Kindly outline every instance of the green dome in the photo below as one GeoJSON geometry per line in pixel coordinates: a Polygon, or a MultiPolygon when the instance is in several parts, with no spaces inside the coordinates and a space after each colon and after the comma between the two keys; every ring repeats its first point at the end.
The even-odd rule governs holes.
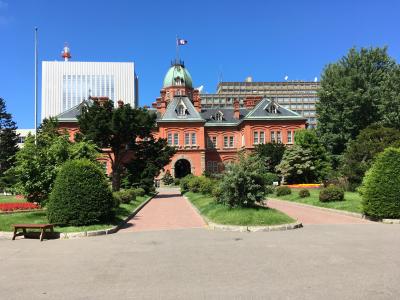
{"type": "Polygon", "coordinates": [[[192,88],[193,87],[192,83],[192,79],[190,74],[183,64],[183,62],[178,62],[180,63],[175,62],[169,69],[164,79],[163,84],[163,88],[169,87],[172,86],[184,86],[188,88],[192,88]]]}

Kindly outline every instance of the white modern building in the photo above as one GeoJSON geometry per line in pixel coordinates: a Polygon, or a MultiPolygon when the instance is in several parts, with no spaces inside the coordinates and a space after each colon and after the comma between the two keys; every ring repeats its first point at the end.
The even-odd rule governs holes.
{"type": "Polygon", "coordinates": [[[70,56],[69,49],[65,46],[63,54],[65,61],[42,61],[42,86],[41,119],[59,115],[61,113],[77,105],[90,96],[97,97],[107,96],[117,104],[117,100],[122,100],[134,107],[138,107],[138,79],[135,72],[135,67],[133,62],[87,62],[69,61],[70,56]]]}
{"type": "Polygon", "coordinates": [[[35,135],[35,129],[17,129],[16,132],[17,133],[19,137],[18,138],[18,147],[21,148],[22,148],[25,142],[25,140],[28,136],[29,135],[35,135]]]}

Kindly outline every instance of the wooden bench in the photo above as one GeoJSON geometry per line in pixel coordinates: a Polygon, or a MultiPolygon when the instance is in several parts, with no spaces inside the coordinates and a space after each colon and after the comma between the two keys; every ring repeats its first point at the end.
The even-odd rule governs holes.
{"type": "Polygon", "coordinates": [[[40,235],[40,241],[43,241],[43,238],[47,228],[48,229],[49,229],[51,233],[54,232],[54,225],[52,224],[15,224],[13,225],[14,229],[14,234],[12,240],[15,240],[16,236],[19,236],[24,235],[24,237],[27,232],[26,233],[26,229],[39,229],[41,230],[40,235]],[[19,229],[22,229],[22,232],[17,233],[19,229]]]}

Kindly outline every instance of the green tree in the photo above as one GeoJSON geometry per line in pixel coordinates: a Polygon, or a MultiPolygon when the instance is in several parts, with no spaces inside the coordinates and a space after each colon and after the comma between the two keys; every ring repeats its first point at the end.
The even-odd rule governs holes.
{"type": "Polygon", "coordinates": [[[283,155],[285,151],[285,145],[281,143],[268,143],[264,144],[260,144],[256,145],[254,153],[261,159],[265,162],[266,171],[274,173],[276,171],[275,169],[277,165],[281,162],[283,155]]]}
{"type": "Polygon", "coordinates": [[[231,207],[253,207],[256,202],[262,201],[265,197],[268,191],[264,177],[262,173],[264,169],[263,163],[257,156],[241,156],[239,162],[227,165],[226,169],[218,187],[219,193],[218,191],[217,201],[231,207]]]}
{"type": "Polygon", "coordinates": [[[327,178],[331,170],[331,166],[329,157],[327,152],[324,146],[320,141],[316,133],[315,129],[303,129],[301,130],[297,130],[295,134],[295,144],[300,146],[304,149],[310,150],[311,158],[314,167],[313,172],[314,180],[321,181],[327,178]]]}
{"type": "Polygon", "coordinates": [[[58,173],[50,197],[47,207],[47,214],[49,222],[64,225],[77,226],[88,225],[105,222],[109,222],[113,216],[114,200],[106,178],[98,164],[96,164],[86,159],[80,159],[78,160],[70,160],[63,164],[58,173]]]}
{"type": "Polygon", "coordinates": [[[152,137],[137,143],[132,148],[135,154],[130,162],[126,165],[127,173],[123,181],[125,188],[136,187],[138,186],[144,188],[148,193],[154,184],[154,178],[158,176],[161,170],[170,162],[172,157],[175,153],[177,149],[170,147],[165,139],[160,139],[156,140],[152,137]]]}
{"type": "Polygon", "coordinates": [[[15,122],[12,119],[12,115],[6,111],[6,105],[4,100],[0,97],[0,189],[5,187],[10,183],[11,177],[5,175],[5,172],[13,166],[15,160],[14,157],[18,150],[18,145],[17,147],[18,140],[18,136],[16,132],[17,127],[15,122]]]}
{"type": "Polygon", "coordinates": [[[52,187],[60,167],[65,161],[77,158],[86,158],[96,162],[98,152],[93,144],[86,142],[81,142],[73,143],[69,141],[68,136],[57,133],[56,126],[46,126],[57,121],[55,120],[46,120],[38,130],[37,143],[35,144],[34,136],[29,135],[26,140],[23,148],[19,150],[16,156],[15,166],[8,171],[16,177],[15,187],[17,191],[25,196],[29,201],[36,202],[42,202],[47,199],[52,187]]]}
{"type": "Polygon", "coordinates": [[[398,76],[393,80],[393,75],[399,73],[397,64],[387,53],[387,48],[363,48],[359,50],[352,48],[347,54],[337,62],[326,66],[321,77],[321,87],[319,91],[319,101],[317,105],[318,125],[317,129],[322,141],[332,155],[340,155],[344,152],[347,143],[356,137],[362,129],[376,122],[390,123],[393,127],[400,127],[399,114],[400,110],[399,97],[400,86],[398,76]],[[395,104],[388,107],[388,103],[395,104]]]}
{"type": "Polygon", "coordinates": [[[291,147],[286,149],[281,162],[276,168],[277,171],[280,172],[283,177],[283,181],[287,181],[289,183],[309,183],[314,181],[315,177],[315,168],[312,155],[311,150],[302,148],[300,145],[294,145],[291,147]]]}
{"type": "Polygon", "coordinates": [[[352,188],[356,187],[361,184],[361,183],[366,171],[370,168],[375,157],[379,153],[389,146],[400,147],[400,130],[392,128],[388,128],[375,124],[362,130],[355,140],[350,142],[343,156],[342,163],[340,170],[350,183],[352,188]]]}
{"type": "Polygon", "coordinates": [[[389,218],[400,218],[400,149],[389,147],[380,154],[377,157],[372,166],[367,172],[364,178],[361,189],[363,210],[366,215],[376,219],[389,218]]]}
{"type": "Polygon", "coordinates": [[[84,139],[93,141],[100,149],[108,148],[112,151],[106,151],[111,162],[112,174],[112,183],[113,191],[119,190],[121,183],[121,176],[124,171],[124,166],[129,159],[137,156],[141,148],[140,144],[146,145],[143,141],[151,138],[156,124],[156,114],[150,113],[147,109],[137,108],[133,108],[128,104],[121,104],[115,109],[113,102],[109,101],[104,102],[94,101],[92,105],[86,107],[78,118],[79,127],[84,139]]]}

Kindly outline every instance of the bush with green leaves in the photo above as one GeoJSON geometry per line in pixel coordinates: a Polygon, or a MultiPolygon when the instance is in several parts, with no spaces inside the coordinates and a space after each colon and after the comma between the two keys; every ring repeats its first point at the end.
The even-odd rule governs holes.
{"type": "Polygon", "coordinates": [[[144,189],[140,187],[135,189],[134,188],[134,192],[136,196],[145,196],[146,192],[145,189],[144,189]]]}
{"type": "Polygon", "coordinates": [[[278,186],[276,189],[276,195],[279,196],[283,196],[288,195],[292,193],[292,191],[288,186],[284,186],[284,185],[282,186],[278,186]]]}
{"type": "Polygon", "coordinates": [[[383,153],[379,154],[369,171],[367,171],[360,190],[362,197],[362,202],[364,214],[374,219],[393,218],[400,218],[400,149],[389,147],[383,153]]]}
{"type": "Polygon", "coordinates": [[[121,190],[113,193],[113,196],[119,200],[119,203],[122,203],[127,204],[135,200],[136,198],[136,191],[133,189],[129,189],[125,190],[121,190]]]}
{"type": "Polygon", "coordinates": [[[265,183],[268,185],[272,186],[274,182],[279,182],[279,176],[277,174],[269,172],[265,173],[263,175],[265,179],[265,183]]]}
{"type": "Polygon", "coordinates": [[[188,175],[180,179],[180,188],[182,193],[185,193],[189,191],[189,183],[190,181],[194,176],[191,174],[188,175]]]}
{"type": "Polygon", "coordinates": [[[342,201],[344,200],[344,190],[337,186],[331,185],[327,187],[320,190],[319,197],[319,201],[322,202],[342,201]]]}
{"type": "Polygon", "coordinates": [[[180,184],[180,178],[174,178],[173,184],[176,186],[179,186],[180,184]]]}
{"type": "Polygon", "coordinates": [[[165,174],[164,175],[161,180],[162,180],[165,185],[172,185],[170,184],[174,183],[174,179],[169,171],[167,170],[165,174]]]}
{"type": "Polygon", "coordinates": [[[301,189],[298,194],[299,194],[300,199],[301,198],[305,198],[310,196],[310,194],[309,190],[305,189],[301,189]]]}
{"type": "Polygon", "coordinates": [[[114,199],[105,175],[98,165],[86,159],[72,160],[65,163],[61,168],[56,178],[53,189],[50,195],[47,207],[47,216],[50,223],[72,226],[80,226],[108,222],[113,218],[114,199]]]}
{"type": "Polygon", "coordinates": [[[220,194],[217,198],[217,201],[231,207],[253,207],[258,202],[264,200],[266,193],[266,188],[265,179],[262,173],[262,169],[258,158],[254,157],[246,157],[242,156],[237,163],[229,164],[226,168],[224,175],[219,184],[220,194]]]}

